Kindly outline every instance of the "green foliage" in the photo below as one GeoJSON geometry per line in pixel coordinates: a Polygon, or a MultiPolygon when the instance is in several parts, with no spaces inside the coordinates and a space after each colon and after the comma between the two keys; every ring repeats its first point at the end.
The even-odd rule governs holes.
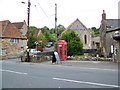
{"type": "Polygon", "coordinates": [[[43,34],[41,32],[37,37],[38,46],[40,46],[44,48],[48,41],[47,40],[43,34]]]}
{"type": "Polygon", "coordinates": [[[54,28],[50,29],[50,33],[52,34],[56,34],[56,31],[57,33],[58,38],[65,29],[65,27],[63,25],[59,24],[56,29],[54,28]]]}
{"type": "MultiPolygon", "coordinates": [[[[41,32],[39,36],[38,33],[38,29],[36,27],[32,26],[31,25],[29,32],[29,42],[28,40],[29,44],[30,49],[31,48],[35,48],[36,46],[35,42],[39,43],[37,45],[44,47],[45,47],[47,43],[52,41],[53,42],[57,41],[56,40],[56,32],[55,28],[50,29],[46,26],[45,25],[42,29],[41,27],[41,32]]],[[[65,29],[63,25],[58,25],[57,28],[57,35],[59,36],[65,29]]]]}
{"type": "Polygon", "coordinates": [[[48,42],[51,41],[55,42],[53,41],[55,41],[55,37],[54,33],[50,33],[54,31],[49,30],[49,28],[45,26],[46,27],[41,28],[41,30],[48,42]]]}
{"type": "Polygon", "coordinates": [[[34,42],[37,40],[37,36],[36,38],[34,34],[35,34],[36,27],[32,27],[34,26],[30,27],[29,36],[29,41],[28,41],[30,49],[31,48],[35,48],[34,42]]]}
{"type": "Polygon", "coordinates": [[[30,36],[29,39],[28,44],[29,42],[29,47],[31,48],[35,48],[34,42],[38,39],[35,37],[30,36]]]}
{"type": "Polygon", "coordinates": [[[35,48],[36,46],[35,42],[37,42],[39,46],[45,47],[45,46],[47,42],[47,40],[43,34],[41,32],[38,36],[38,29],[36,27],[32,26],[31,28],[30,26],[29,37],[29,41],[28,41],[30,49],[31,48],[35,48]]]}
{"type": "Polygon", "coordinates": [[[79,34],[77,34],[73,31],[68,30],[68,31],[65,32],[60,38],[60,40],[65,40],[68,44],[68,55],[70,56],[75,55],[79,55],[83,54],[83,45],[78,35],[79,34]]]}
{"type": "Polygon", "coordinates": [[[44,34],[49,31],[49,28],[47,26],[43,26],[45,27],[41,28],[42,33],[44,34]]]}
{"type": "Polygon", "coordinates": [[[57,36],[59,37],[61,34],[65,29],[66,28],[62,25],[60,23],[57,27],[57,36]]]}
{"type": "Polygon", "coordinates": [[[51,40],[49,40],[55,42],[56,38],[56,35],[55,34],[51,34],[50,36],[51,40]]]}
{"type": "Polygon", "coordinates": [[[92,32],[92,36],[95,37],[99,36],[100,34],[99,29],[95,28],[97,27],[93,27],[91,28],[92,32]]]}

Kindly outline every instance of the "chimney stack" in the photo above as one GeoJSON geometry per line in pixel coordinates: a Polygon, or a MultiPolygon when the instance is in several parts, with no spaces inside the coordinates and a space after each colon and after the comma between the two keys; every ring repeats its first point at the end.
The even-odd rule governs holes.
{"type": "Polygon", "coordinates": [[[101,47],[100,55],[105,57],[106,58],[107,57],[106,48],[106,25],[107,27],[106,19],[106,14],[104,9],[102,15],[101,27],[101,31],[100,35],[101,33],[100,37],[101,47]]]}
{"type": "Polygon", "coordinates": [[[105,10],[103,10],[102,19],[102,20],[106,20],[106,15],[105,10]]]}

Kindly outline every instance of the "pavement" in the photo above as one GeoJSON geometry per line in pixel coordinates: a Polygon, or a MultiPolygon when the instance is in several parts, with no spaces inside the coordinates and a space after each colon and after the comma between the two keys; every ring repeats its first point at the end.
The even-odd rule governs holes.
{"type": "Polygon", "coordinates": [[[54,65],[63,66],[74,67],[87,68],[97,69],[95,68],[100,69],[107,69],[118,70],[118,64],[110,61],[82,61],[72,60],[68,60],[66,61],[61,61],[61,64],[52,64],[52,62],[51,61],[45,62],[44,62],[41,64],[54,65]]]}
{"type": "Polygon", "coordinates": [[[34,64],[50,65],[59,66],[74,67],[84,68],[99,69],[105,69],[118,70],[118,64],[111,61],[85,61],[71,60],[61,61],[61,63],[57,64],[52,64],[52,61],[48,61],[40,63],[25,62],[21,62],[20,58],[15,59],[3,60],[4,61],[17,63],[21,63],[34,64]]]}

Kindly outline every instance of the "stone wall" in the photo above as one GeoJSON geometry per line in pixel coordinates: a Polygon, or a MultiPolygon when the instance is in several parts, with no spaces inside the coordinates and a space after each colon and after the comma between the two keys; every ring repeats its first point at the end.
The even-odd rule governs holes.
{"type": "Polygon", "coordinates": [[[87,30],[75,30],[74,29],[75,33],[76,31],[79,36],[83,44],[83,49],[92,49],[91,43],[92,41],[91,33],[87,30]],[[85,34],[86,36],[86,44],[85,41],[85,34]]]}
{"type": "Polygon", "coordinates": [[[108,57],[112,57],[116,63],[117,62],[120,61],[119,58],[120,60],[120,41],[117,41],[113,39],[113,34],[114,36],[115,31],[110,32],[106,33],[106,52],[108,57]],[[111,50],[111,45],[113,45],[114,49],[114,53],[112,55],[111,50]],[[117,50],[118,51],[115,51],[115,47],[117,50]]]}
{"type": "Polygon", "coordinates": [[[18,43],[11,43],[10,40],[12,39],[2,39],[2,41],[0,42],[2,45],[1,46],[3,47],[0,48],[1,50],[0,49],[1,53],[1,59],[4,59],[14,57],[19,57],[21,52],[24,50],[25,50],[26,46],[26,40],[21,40],[20,38],[18,43]]]}

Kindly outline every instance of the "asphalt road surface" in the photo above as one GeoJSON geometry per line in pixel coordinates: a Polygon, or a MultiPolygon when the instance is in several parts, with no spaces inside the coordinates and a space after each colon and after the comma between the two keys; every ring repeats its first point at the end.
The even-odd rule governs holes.
{"type": "Polygon", "coordinates": [[[23,63],[18,59],[12,59],[10,60],[0,61],[0,64],[2,64],[2,67],[0,67],[0,72],[2,72],[2,88],[116,88],[120,87],[118,84],[118,73],[117,64],[106,62],[78,62],[70,61],[62,62],[62,64],[58,65],[54,65],[50,63],[52,62],[38,63],[23,63]],[[80,65],[77,64],[79,63],[80,65]]]}

